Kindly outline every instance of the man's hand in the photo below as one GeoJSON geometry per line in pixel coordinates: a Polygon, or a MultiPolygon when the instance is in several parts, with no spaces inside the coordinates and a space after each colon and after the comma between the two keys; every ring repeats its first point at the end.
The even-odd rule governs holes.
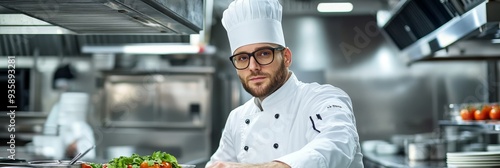
{"type": "Polygon", "coordinates": [[[67,146],[66,151],[66,153],[65,153],[67,157],[72,158],[75,156],[76,156],[77,152],[77,142],[75,139],[75,141],[71,143],[71,144],[67,146]]]}
{"type": "Polygon", "coordinates": [[[272,162],[261,164],[248,164],[229,162],[216,162],[208,167],[209,168],[289,168],[291,167],[286,164],[281,162],[274,161],[272,162]]]}

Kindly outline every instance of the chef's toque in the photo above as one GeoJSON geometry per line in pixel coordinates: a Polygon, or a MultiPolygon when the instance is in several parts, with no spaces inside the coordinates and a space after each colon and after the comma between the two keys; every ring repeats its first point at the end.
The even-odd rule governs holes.
{"type": "Polygon", "coordinates": [[[286,47],[281,23],[282,15],[282,7],[278,0],[236,0],[231,2],[228,8],[223,12],[222,23],[227,32],[232,53],[241,46],[257,43],[273,43],[286,47]]]}

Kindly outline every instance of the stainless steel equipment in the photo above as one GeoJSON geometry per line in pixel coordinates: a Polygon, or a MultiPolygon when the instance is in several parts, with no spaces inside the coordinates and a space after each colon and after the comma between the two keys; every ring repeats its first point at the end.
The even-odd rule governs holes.
{"type": "Polygon", "coordinates": [[[67,160],[50,160],[48,161],[34,161],[28,162],[30,167],[45,168],[81,168],[83,162],[81,162],[79,161],[72,164],[67,160]]]}
{"type": "Polygon", "coordinates": [[[96,134],[98,154],[106,160],[123,155],[127,156],[133,153],[144,155],[157,151],[162,151],[172,154],[178,159],[179,163],[198,164],[207,160],[211,154],[210,149],[211,115],[212,81],[214,71],[213,67],[191,67],[184,66],[167,68],[157,71],[133,71],[129,70],[123,71],[103,71],[103,86],[100,113],[102,121],[101,127],[95,130],[96,134]]]}
{"type": "Polygon", "coordinates": [[[214,70],[209,68],[191,69],[185,69],[179,68],[160,72],[106,72],[105,79],[105,98],[104,117],[106,126],[139,128],[144,127],[200,128],[204,127],[208,121],[207,119],[210,108],[211,82],[211,74],[214,70]]]}
{"type": "MultiPolygon", "coordinates": [[[[6,98],[0,98],[2,101],[0,108],[0,111],[5,112],[13,109],[8,109],[7,106],[16,105],[16,111],[28,112],[38,110],[40,105],[34,100],[39,95],[36,91],[38,88],[36,78],[40,73],[34,68],[24,67],[18,67],[14,69],[15,71],[15,93],[16,97],[14,98],[15,102],[11,104],[7,96],[3,96],[6,98]]],[[[8,70],[12,70],[13,69],[0,68],[0,82],[7,84],[9,79],[7,78],[8,74],[8,70]]],[[[1,91],[6,92],[8,88],[6,87],[1,91]]]]}
{"type": "MultiPolygon", "coordinates": [[[[487,40],[490,44],[500,38],[499,29],[500,18],[497,13],[500,8],[500,1],[476,0],[466,0],[468,1],[454,0],[428,1],[407,0],[401,1],[390,20],[382,28],[401,51],[402,50],[408,57],[411,62],[428,59],[435,57],[434,53],[443,49],[459,41],[467,39],[487,40]]],[[[488,53],[481,49],[481,51],[467,55],[474,57],[498,57],[498,53],[488,53]]],[[[447,53],[447,57],[452,57],[463,58],[464,52],[468,48],[462,48],[460,53],[447,53]]],[[[447,48],[444,52],[449,52],[447,48]]],[[[440,54],[438,58],[443,58],[440,54]]]]}
{"type": "Polygon", "coordinates": [[[79,161],[73,164],[68,164],[71,162],[67,160],[42,160],[40,161],[21,162],[15,163],[8,163],[2,162],[0,163],[0,167],[9,168],[26,168],[30,167],[43,168],[81,168],[83,162],[81,162],[79,161]]]}
{"type": "MultiPolygon", "coordinates": [[[[203,0],[139,0],[135,1],[109,0],[59,1],[40,1],[34,0],[20,1],[2,0],[0,4],[6,8],[23,13],[54,25],[60,26],[76,33],[99,33],[103,34],[118,33],[131,33],[142,34],[146,33],[181,34],[196,34],[202,29],[204,13],[203,0]]],[[[27,19],[21,19],[22,24],[21,28],[37,29],[37,31],[43,31],[44,24],[39,24],[40,21],[33,21],[23,22],[27,19]],[[33,23],[37,24],[31,25],[33,23]]]]}

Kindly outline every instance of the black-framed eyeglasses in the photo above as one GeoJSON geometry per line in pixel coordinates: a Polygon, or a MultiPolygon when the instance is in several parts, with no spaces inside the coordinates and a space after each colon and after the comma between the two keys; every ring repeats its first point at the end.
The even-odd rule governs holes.
{"type": "Polygon", "coordinates": [[[236,69],[241,70],[245,69],[249,66],[250,62],[250,58],[253,56],[256,62],[260,65],[267,65],[273,62],[274,58],[274,52],[276,51],[280,51],[285,49],[285,47],[279,46],[281,47],[271,48],[273,47],[259,49],[251,53],[242,53],[236,54],[230,57],[229,58],[233,65],[236,69]]]}

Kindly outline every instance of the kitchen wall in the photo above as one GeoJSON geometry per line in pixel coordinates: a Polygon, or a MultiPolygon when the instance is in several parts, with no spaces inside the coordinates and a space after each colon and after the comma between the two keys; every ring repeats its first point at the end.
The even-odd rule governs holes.
{"type": "MultiPolygon", "coordinates": [[[[375,16],[370,15],[342,16],[316,15],[312,16],[302,15],[286,15],[283,19],[283,26],[285,35],[286,45],[293,51],[293,63],[291,68],[302,81],[329,84],[339,87],[348,93],[352,99],[360,140],[381,139],[389,140],[391,135],[398,134],[413,134],[433,131],[437,126],[437,121],[443,117],[446,104],[450,103],[479,102],[487,100],[486,61],[452,61],[420,62],[408,65],[404,55],[400,54],[394,44],[385,38],[383,33],[377,27],[375,16]]],[[[218,68],[220,76],[231,76],[240,89],[240,103],[247,101],[250,97],[241,87],[235,72],[227,58],[231,54],[226,33],[221,24],[217,22],[212,29],[212,43],[217,46],[218,68]]],[[[213,147],[217,147],[218,139],[230,109],[224,107],[232,105],[227,102],[219,102],[221,108],[214,111],[219,113],[214,114],[214,143],[213,147]]]]}

